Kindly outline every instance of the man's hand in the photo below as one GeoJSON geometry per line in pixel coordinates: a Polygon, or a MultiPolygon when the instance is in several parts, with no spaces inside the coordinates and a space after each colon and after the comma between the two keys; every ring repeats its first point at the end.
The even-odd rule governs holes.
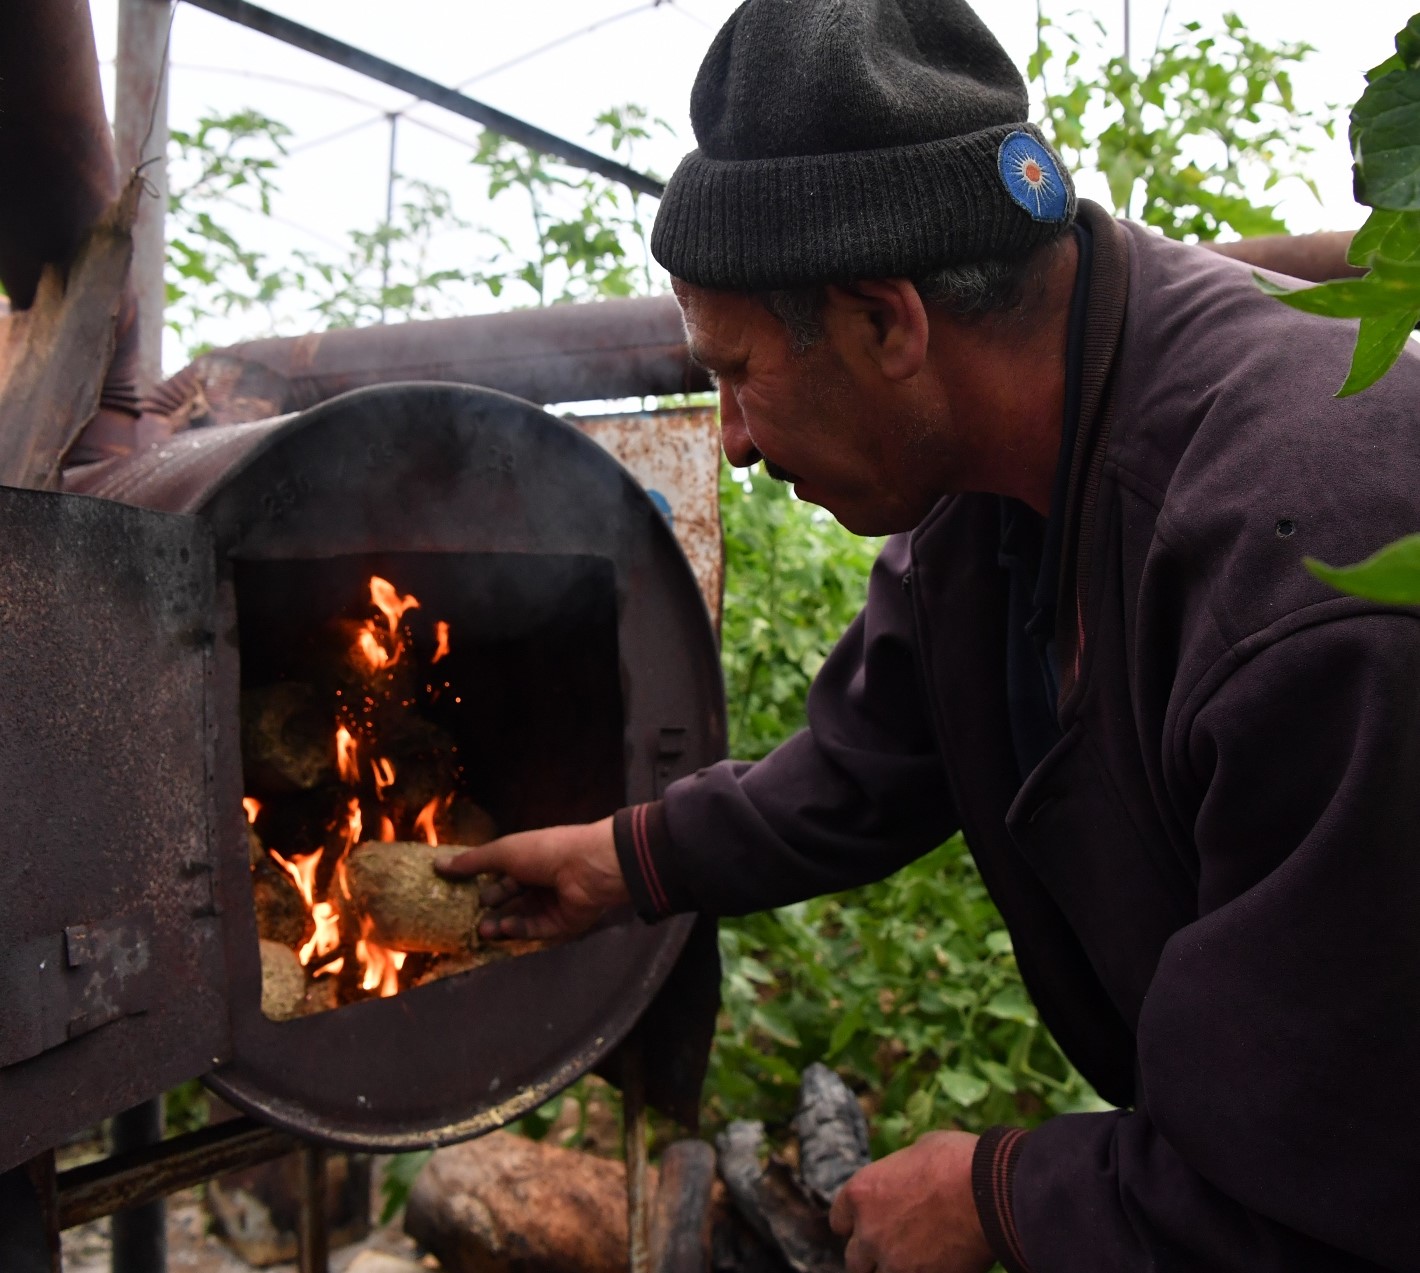
{"type": "Polygon", "coordinates": [[[847,1273],[984,1273],[995,1263],[979,1222],[971,1188],[971,1164],[977,1137],[959,1131],[929,1132],[917,1142],[858,1171],[839,1191],[829,1216],[832,1229],[847,1240],[845,1259],[847,1273]]]}
{"type": "Polygon", "coordinates": [[[491,909],[478,926],[482,938],[551,939],[573,937],[590,929],[606,911],[629,900],[615,850],[610,816],[596,823],[555,827],[511,834],[437,862],[436,871],[447,878],[462,878],[489,871],[506,877],[483,890],[483,900],[491,909]]]}

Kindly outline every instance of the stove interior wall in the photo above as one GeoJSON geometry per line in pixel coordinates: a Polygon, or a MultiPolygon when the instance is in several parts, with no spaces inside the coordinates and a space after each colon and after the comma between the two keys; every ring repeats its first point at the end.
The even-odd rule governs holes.
{"type": "Polygon", "coordinates": [[[380,576],[420,602],[403,616],[424,672],[419,712],[456,740],[462,764],[461,791],[487,809],[502,832],[603,817],[625,801],[624,736],[614,571],[610,562],[598,557],[561,555],[369,553],[313,560],[235,562],[243,691],[287,680],[319,684],[333,650],[332,621],[345,620],[352,627],[371,615],[370,576],[380,576]],[[450,653],[431,666],[437,619],[449,623],[450,653]]]}

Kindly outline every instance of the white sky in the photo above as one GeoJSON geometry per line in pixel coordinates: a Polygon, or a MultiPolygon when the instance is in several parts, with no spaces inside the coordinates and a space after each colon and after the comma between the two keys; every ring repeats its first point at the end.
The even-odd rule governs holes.
{"type": "MultiPolygon", "coordinates": [[[[267,0],[267,7],[444,83],[458,83],[602,19],[602,27],[469,86],[470,95],[572,140],[584,141],[598,110],[632,101],[670,122],[679,137],[638,158],[638,165],[667,175],[681,152],[693,145],[687,114],[690,84],[714,31],[736,5],[730,0],[596,0],[401,0],[267,0]]],[[[201,113],[254,106],[293,129],[275,224],[236,227],[276,256],[299,246],[332,255],[349,228],[371,228],[383,216],[388,135],[382,112],[406,104],[404,95],[211,15],[179,4],[172,39],[171,119],[176,126],[190,126],[201,113]],[[319,146],[309,144],[368,118],[377,122],[319,146]]],[[[1262,41],[1306,40],[1319,50],[1296,77],[1299,105],[1353,102],[1363,86],[1362,72],[1390,52],[1392,38],[1416,6],[1416,0],[1354,0],[1350,5],[1301,0],[1173,0],[1169,25],[1188,19],[1215,25],[1224,11],[1235,11],[1262,41]]],[[[400,127],[398,169],[448,188],[466,220],[499,223],[520,211],[510,195],[500,209],[489,211],[467,145],[408,123],[400,127]]],[[[1289,198],[1284,210],[1295,231],[1355,226],[1363,214],[1351,201],[1343,109],[1339,141],[1316,156],[1311,174],[1324,192],[1320,208],[1308,195],[1289,198]]],[[[1035,0],[979,0],[978,7],[1019,65],[1032,49],[1035,0]]],[[[1124,0],[1048,0],[1047,12],[1060,15],[1076,9],[1096,15],[1121,45],[1124,0]]],[[[1132,0],[1133,49],[1137,56],[1152,50],[1164,0],[1132,0]]],[[[116,0],[91,0],[101,62],[114,58],[116,0]]],[[[476,139],[476,125],[422,104],[410,116],[461,139],[476,139]]],[[[1087,174],[1079,174],[1082,193],[1099,192],[1087,174]]],[[[169,350],[169,369],[181,362],[181,352],[169,350]]],[[[220,338],[245,336],[238,325],[220,338]]],[[[111,71],[104,81],[111,106],[111,71]]]]}

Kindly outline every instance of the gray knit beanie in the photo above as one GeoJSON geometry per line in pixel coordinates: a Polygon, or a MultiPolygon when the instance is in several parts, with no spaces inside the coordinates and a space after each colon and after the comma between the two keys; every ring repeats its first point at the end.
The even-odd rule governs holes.
{"type": "Polygon", "coordinates": [[[653,227],[652,253],[672,275],[698,285],[748,291],[876,277],[912,277],[949,265],[992,259],[1015,260],[1060,234],[1075,216],[1074,186],[1040,131],[1025,121],[1029,102],[1023,79],[993,36],[963,0],[746,0],[719,31],[701,66],[691,95],[691,118],[699,148],[685,157],[669,181],[653,227]]]}

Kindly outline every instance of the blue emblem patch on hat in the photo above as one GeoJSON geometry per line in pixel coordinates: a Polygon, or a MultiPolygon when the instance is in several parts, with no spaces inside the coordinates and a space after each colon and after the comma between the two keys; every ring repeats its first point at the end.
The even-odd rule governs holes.
{"type": "Polygon", "coordinates": [[[1036,221],[1057,223],[1065,220],[1068,208],[1068,193],[1066,183],[1051,153],[1036,138],[1025,132],[1018,131],[1010,134],[1002,141],[998,153],[998,166],[1002,180],[1011,198],[1036,221]]]}

